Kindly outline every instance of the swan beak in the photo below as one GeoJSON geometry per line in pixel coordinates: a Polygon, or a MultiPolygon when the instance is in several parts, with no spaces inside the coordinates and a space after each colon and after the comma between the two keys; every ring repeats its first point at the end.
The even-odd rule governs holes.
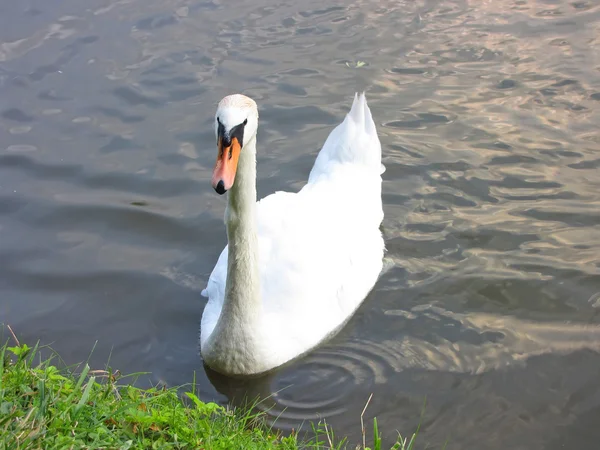
{"type": "Polygon", "coordinates": [[[232,137],[229,142],[225,142],[222,136],[218,138],[218,154],[211,182],[212,186],[218,194],[222,195],[232,187],[234,183],[238,162],[241,150],[241,145],[236,137],[232,137]]]}

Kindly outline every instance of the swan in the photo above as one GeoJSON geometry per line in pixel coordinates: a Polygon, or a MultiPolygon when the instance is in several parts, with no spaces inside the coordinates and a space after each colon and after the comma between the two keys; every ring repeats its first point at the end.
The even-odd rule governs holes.
{"type": "Polygon", "coordinates": [[[337,332],[353,314],[373,287],[383,269],[384,243],[380,226],[384,217],[381,194],[382,178],[381,145],[364,93],[355,95],[351,109],[342,123],[332,130],[316,159],[306,184],[298,193],[276,192],[256,202],[256,140],[258,124],[258,109],[254,100],[242,94],[228,95],[220,101],[214,118],[218,153],[211,183],[216,192],[221,195],[229,191],[224,219],[228,242],[218,259],[202,295],[208,298],[201,320],[200,351],[203,360],[212,370],[228,376],[245,376],[262,374],[306,353],[337,332]]]}

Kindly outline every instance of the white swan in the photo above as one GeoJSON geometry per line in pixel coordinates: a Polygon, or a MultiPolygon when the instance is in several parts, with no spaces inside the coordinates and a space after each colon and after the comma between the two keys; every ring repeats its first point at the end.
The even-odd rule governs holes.
{"type": "Polygon", "coordinates": [[[230,190],[225,216],[228,244],[222,252],[202,293],[208,300],[202,317],[200,338],[201,354],[206,364],[219,373],[235,376],[260,374],[283,364],[313,348],[344,325],[375,284],[382,268],[384,245],[380,225],[383,219],[381,192],[381,145],[364,94],[356,95],[351,109],[344,121],[331,132],[316,160],[307,183],[298,193],[277,192],[256,202],[256,136],[258,124],[258,111],[255,101],[237,93],[223,98],[218,106],[215,119],[218,154],[211,185],[220,195],[230,190]]]}

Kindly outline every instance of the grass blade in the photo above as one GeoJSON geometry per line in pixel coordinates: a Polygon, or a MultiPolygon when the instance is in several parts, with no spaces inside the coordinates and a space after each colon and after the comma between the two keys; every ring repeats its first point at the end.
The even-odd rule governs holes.
{"type": "MultiPolygon", "coordinates": [[[[80,390],[82,385],[85,380],[85,378],[88,374],[90,369],[89,365],[86,363],[82,372],[79,377],[77,382],[73,390],[67,398],[65,403],[68,405],[71,405],[75,396],[80,390]]],[[[63,415],[64,415],[73,408],[70,406],[63,411],[63,415]]]]}
{"type": "Polygon", "coordinates": [[[412,437],[407,448],[407,450],[412,450],[414,446],[416,438],[416,433],[413,433],[412,437]]]}
{"type": "Polygon", "coordinates": [[[33,359],[37,353],[39,348],[39,341],[35,344],[34,348],[30,350],[30,353],[28,363],[29,366],[33,366],[33,359]]]}
{"type": "Polygon", "coordinates": [[[81,398],[77,404],[74,411],[75,415],[76,417],[84,404],[88,401],[90,394],[92,388],[95,382],[95,376],[91,376],[93,377],[90,377],[81,398]]]}
{"type": "Polygon", "coordinates": [[[6,346],[2,346],[2,347],[0,351],[0,403],[2,399],[4,394],[3,386],[2,382],[4,373],[5,357],[6,346]]]}
{"type": "Polygon", "coordinates": [[[374,445],[374,450],[381,450],[381,437],[378,431],[377,419],[375,417],[373,421],[374,445]]]}
{"type": "Polygon", "coordinates": [[[75,391],[76,391],[80,390],[83,383],[90,369],[89,365],[86,363],[82,372],[75,387],[75,391]]]}

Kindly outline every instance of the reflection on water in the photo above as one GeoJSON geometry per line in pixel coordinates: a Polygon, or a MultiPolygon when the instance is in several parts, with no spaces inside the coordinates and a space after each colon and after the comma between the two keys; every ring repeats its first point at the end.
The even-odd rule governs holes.
{"type": "Polygon", "coordinates": [[[108,359],[123,372],[152,371],[142,382],[189,383],[197,370],[202,399],[234,403],[258,395],[269,398],[261,405],[282,429],[298,428],[305,420],[326,417],[340,433],[359,439],[360,413],[372,392],[366,420],[376,415],[387,440],[422,423],[422,443],[438,449],[449,438],[448,448],[525,449],[596,448],[600,415],[600,171],[600,7],[597,2],[549,0],[332,2],[149,0],[28,0],[0,4],[0,321],[9,322],[24,340],[50,341],[68,362],[83,360],[98,339],[93,361],[100,365],[108,359]],[[383,144],[386,270],[365,303],[340,334],[314,352],[266,377],[242,382],[205,372],[197,352],[198,326],[204,302],[199,294],[226,240],[222,220],[225,200],[213,194],[209,181],[214,155],[213,115],[218,99],[236,90],[255,97],[260,107],[258,189],[260,197],[280,189],[297,190],[304,184],[317,152],[332,127],[343,119],[354,90],[366,89],[383,144]]]}

